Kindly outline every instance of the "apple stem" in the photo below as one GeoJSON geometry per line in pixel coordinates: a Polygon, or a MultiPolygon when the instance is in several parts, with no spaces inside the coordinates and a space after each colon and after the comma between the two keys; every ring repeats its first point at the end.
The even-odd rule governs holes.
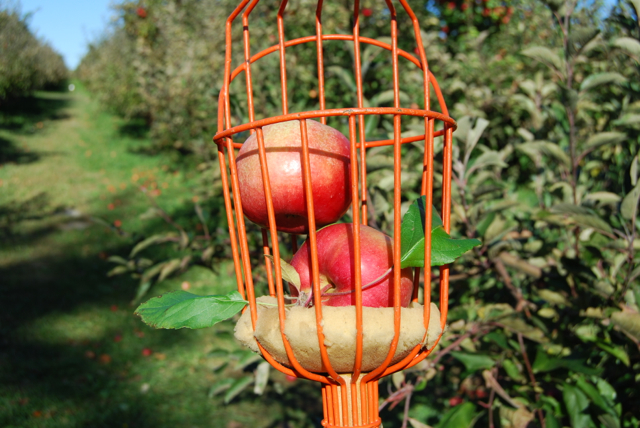
{"type": "MultiPolygon", "coordinates": [[[[378,284],[389,276],[393,269],[391,266],[385,273],[373,281],[362,287],[362,291],[363,291],[378,284]]],[[[355,292],[355,288],[354,290],[346,291],[344,292],[322,293],[322,297],[330,297],[342,295],[347,295],[355,292]]],[[[326,286],[325,289],[326,291],[326,286]]]]}

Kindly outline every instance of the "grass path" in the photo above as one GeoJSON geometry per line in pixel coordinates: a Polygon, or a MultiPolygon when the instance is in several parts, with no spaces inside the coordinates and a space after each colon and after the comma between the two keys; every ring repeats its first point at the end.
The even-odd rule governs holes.
{"type": "MultiPolygon", "coordinates": [[[[250,375],[251,364],[244,371],[227,364],[232,357],[246,355],[235,345],[230,322],[200,331],[158,331],[147,328],[132,313],[136,282],[126,277],[107,278],[107,255],[126,255],[137,238],[133,231],[148,233],[166,227],[158,220],[139,217],[150,205],[138,187],[145,186],[169,213],[192,212],[191,187],[195,177],[173,166],[170,157],[143,155],[138,149],[148,141],[132,136],[134,130],[100,109],[82,88],[72,93],[40,93],[34,98],[1,113],[0,122],[0,290],[0,427],[250,427],[309,426],[290,422],[304,417],[284,410],[280,403],[289,399],[306,401],[304,387],[288,393],[291,386],[275,373],[273,385],[262,398],[246,392],[226,406],[219,395],[208,397],[211,386],[227,378],[250,375]]],[[[236,285],[224,266],[219,276],[205,269],[193,269],[177,278],[166,280],[152,289],[151,295],[178,288],[186,281],[197,295],[230,291],[236,285]]],[[[313,386],[309,400],[318,400],[313,386]]]]}

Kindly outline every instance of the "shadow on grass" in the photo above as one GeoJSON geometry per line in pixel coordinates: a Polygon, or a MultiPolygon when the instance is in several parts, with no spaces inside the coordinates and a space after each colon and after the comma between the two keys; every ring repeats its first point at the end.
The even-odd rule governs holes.
{"type": "Polygon", "coordinates": [[[70,105],[71,98],[68,93],[41,93],[36,96],[20,98],[11,101],[0,106],[0,129],[9,130],[15,133],[32,133],[42,128],[42,122],[46,121],[67,119],[70,116],[63,110],[70,105]]]}
{"type": "Polygon", "coordinates": [[[40,158],[40,154],[28,151],[24,149],[17,147],[16,143],[10,140],[0,137],[0,165],[10,163],[24,164],[34,162],[40,158]]]}
{"type": "Polygon", "coordinates": [[[120,136],[132,138],[137,139],[142,139],[148,137],[149,131],[149,125],[146,119],[140,118],[133,118],[118,127],[118,133],[120,136]]]}

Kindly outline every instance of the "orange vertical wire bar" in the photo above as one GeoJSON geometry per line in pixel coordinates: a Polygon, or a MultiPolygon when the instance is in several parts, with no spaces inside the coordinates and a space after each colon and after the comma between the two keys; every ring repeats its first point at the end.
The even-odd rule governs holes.
{"type": "Polygon", "coordinates": [[[371,419],[375,420],[378,419],[379,412],[378,407],[379,398],[378,395],[378,380],[368,383],[369,388],[369,392],[370,414],[372,415],[371,419]]]}
{"type": "MultiPolygon", "coordinates": [[[[355,76],[357,95],[357,104],[358,108],[363,108],[364,104],[362,68],[361,59],[360,32],[359,12],[360,4],[360,0],[355,0],[354,7],[354,22],[353,29],[355,76]]],[[[361,221],[363,225],[368,225],[367,191],[366,162],[365,137],[366,139],[364,116],[360,115],[358,117],[361,154],[361,183],[362,189],[361,198],[353,199],[354,207],[356,202],[361,205],[362,212],[361,221]]]]}
{"type": "MultiPolygon", "coordinates": [[[[218,144],[218,156],[221,173],[221,178],[223,190],[223,194],[230,237],[230,240],[234,265],[238,290],[244,299],[246,299],[246,293],[240,267],[241,265],[236,237],[236,231],[232,211],[231,199],[229,193],[229,185],[227,175],[227,169],[225,160],[224,149],[221,144],[218,144]]],[[[223,124],[220,120],[218,124],[223,124]]]]}
{"type": "MultiPolygon", "coordinates": [[[[401,115],[394,115],[394,230],[393,267],[394,281],[393,285],[394,301],[394,336],[387,356],[382,364],[366,376],[363,381],[369,381],[378,377],[389,365],[395,353],[399,339],[399,335],[401,318],[400,295],[401,265],[401,197],[400,193],[401,187],[401,115]]],[[[385,0],[391,15],[391,28],[393,80],[394,100],[394,108],[400,108],[399,89],[397,33],[397,25],[396,12],[390,0],[385,0]]]]}
{"type": "MultiPolygon", "coordinates": [[[[432,172],[428,164],[428,151],[427,147],[432,143],[432,137],[429,139],[428,122],[434,122],[425,116],[425,156],[423,162],[423,173],[421,191],[421,195],[426,195],[425,210],[426,219],[425,230],[425,290],[431,286],[431,261],[430,257],[431,247],[431,232],[432,198],[432,172]]],[[[417,18],[411,8],[405,0],[399,0],[411,19],[413,25],[415,37],[423,75],[423,101],[425,110],[430,110],[430,92],[428,64],[423,45],[419,23],[417,18]]],[[[417,302],[419,284],[420,268],[415,268],[414,275],[414,287],[413,300],[417,302]]],[[[425,303],[425,328],[428,328],[428,322],[430,309],[430,305],[425,303]]]]}
{"type": "MultiPolygon", "coordinates": [[[[324,69],[324,64],[322,36],[322,10],[323,0],[318,0],[316,11],[316,46],[317,56],[318,72],[319,104],[320,110],[324,110],[326,107],[325,92],[324,69]]],[[[326,117],[322,116],[320,120],[322,124],[326,125],[327,121],[326,117]]]]}
{"type": "Polygon", "coordinates": [[[331,377],[341,385],[344,385],[344,380],[338,376],[331,366],[324,340],[322,321],[322,306],[317,249],[316,228],[310,162],[310,155],[308,143],[308,139],[306,119],[301,119],[300,125],[302,148],[302,170],[307,210],[309,231],[308,242],[311,255],[312,267],[312,281],[316,319],[317,332],[322,361],[331,377]]]}
{"type": "Polygon", "coordinates": [[[323,418],[326,420],[327,419],[328,411],[328,405],[327,407],[328,401],[327,394],[327,390],[326,386],[323,385],[321,389],[322,397],[323,414],[323,418]]]}
{"type": "Polygon", "coordinates": [[[433,178],[434,146],[433,142],[434,120],[425,120],[425,148],[424,158],[425,170],[423,176],[422,194],[425,195],[425,225],[424,280],[424,305],[423,320],[425,328],[428,332],[431,308],[431,293],[432,289],[431,270],[432,217],[433,211],[433,178]]]}
{"type": "Polygon", "coordinates": [[[357,155],[356,146],[356,118],[352,114],[349,118],[349,125],[351,168],[352,212],[353,238],[353,261],[354,271],[353,269],[354,280],[356,320],[356,352],[351,382],[348,387],[351,388],[351,402],[353,423],[356,424],[358,419],[357,395],[355,391],[355,384],[360,376],[363,350],[362,302],[361,250],[360,211],[357,203],[359,194],[357,155]]]}
{"type": "MultiPolygon", "coordinates": [[[[235,166],[235,159],[232,138],[227,138],[226,143],[227,154],[229,157],[229,164],[231,179],[231,184],[233,195],[239,236],[241,256],[246,284],[246,292],[247,298],[250,302],[250,311],[253,329],[257,318],[257,312],[255,302],[255,297],[253,291],[253,279],[252,279],[248,248],[246,244],[246,237],[244,220],[238,188],[237,172],[235,166]]],[[[225,26],[225,43],[226,47],[225,54],[225,66],[223,90],[224,95],[225,121],[227,128],[231,128],[230,101],[229,92],[231,74],[232,35],[231,31],[232,23],[238,15],[250,0],[243,0],[240,4],[234,11],[227,20],[225,26]]]]}
{"type": "MultiPolygon", "coordinates": [[[[453,128],[448,126],[444,137],[443,160],[443,184],[442,207],[443,225],[446,232],[450,232],[451,195],[452,154],[452,140],[453,128]]],[[[440,267],[440,287],[441,325],[444,330],[448,309],[448,301],[449,271],[450,265],[445,265],[440,267]]]]}
{"type": "Polygon", "coordinates": [[[326,417],[331,425],[335,423],[335,416],[336,408],[335,403],[333,397],[333,385],[328,385],[325,387],[327,398],[327,403],[328,411],[326,417]]]}
{"type": "Polygon", "coordinates": [[[356,383],[351,383],[346,386],[351,389],[352,405],[351,404],[352,410],[352,423],[354,426],[361,425],[362,423],[360,412],[358,412],[358,388],[356,383]]]}
{"type": "Polygon", "coordinates": [[[357,202],[359,193],[358,172],[358,164],[356,146],[356,125],[355,116],[351,115],[349,118],[349,124],[351,167],[352,216],[353,226],[353,237],[354,241],[353,246],[354,251],[353,256],[354,267],[353,274],[354,275],[356,320],[356,353],[353,371],[352,383],[355,383],[360,375],[361,370],[363,347],[362,310],[362,277],[361,268],[360,211],[357,202]]]}
{"type": "MultiPolygon", "coordinates": [[[[265,266],[268,284],[269,292],[269,296],[276,297],[274,286],[273,276],[272,263],[265,257],[265,266]]],[[[267,229],[261,228],[262,239],[263,249],[264,256],[270,255],[270,250],[268,238],[267,229]]]]}
{"type": "Polygon", "coordinates": [[[288,114],[288,104],[287,81],[285,47],[285,40],[284,29],[283,14],[289,0],[283,0],[279,8],[277,16],[278,34],[279,40],[280,62],[281,92],[282,90],[282,108],[283,114],[288,114]]]}
{"type": "Polygon", "coordinates": [[[370,398],[367,387],[367,383],[361,381],[359,385],[361,399],[362,419],[362,423],[367,423],[372,422],[371,412],[370,405],[370,398]]]}
{"type": "Polygon", "coordinates": [[[250,48],[250,40],[248,16],[257,4],[259,0],[252,0],[245,11],[242,16],[244,50],[245,65],[246,63],[245,73],[247,100],[249,116],[249,122],[253,122],[255,119],[255,112],[253,98],[252,76],[251,69],[251,62],[249,61],[251,57],[250,48]]]}
{"type": "Polygon", "coordinates": [[[234,150],[231,144],[231,139],[227,139],[227,152],[229,156],[229,163],[231,178],[231,184],[236,211],[236,218],[238,229],[241,253],[241,258],[244,269],[244,275],[246,283],[247,299],[250,303],[250,310],[252,322],[252,326],[255,330],[255,325],[257,318],[257,309],[255,301],[254,285],[250,263],[250,259],[241,200],[239,192],[239,187],[238,176],[236,166],[234,150]]]}

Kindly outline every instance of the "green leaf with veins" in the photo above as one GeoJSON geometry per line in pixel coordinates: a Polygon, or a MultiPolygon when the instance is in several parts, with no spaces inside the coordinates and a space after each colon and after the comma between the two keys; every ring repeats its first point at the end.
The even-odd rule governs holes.
{"type": "MultiPolygon", "coordinates": [[[[424,267],[425,231],[425,217],[426,213],[425,206],[426,197],[422,196],[413,203],[405,215],[402,222],[401,254],[401,267],[424,267]]],[[[457,258],[474,247],[482,243],[476,239],[453,239],[444,229],[442,221],[434,207],[432,211],[431,244],[431,266],[438,266],[452,263],[457,258]]]]}
{"type": "Polygon", "coordinates": [[[155,328],[177,329],[182,328],[192,328],[192,329],[209,327],[219,322],[227,319],[238,313],[247,303],[236,290],[224,295],[199,296],[182,290],[168,293],[152,299],[142,304],[137,308],[135,313],[140,316],[145,323],[155,328]]]}

